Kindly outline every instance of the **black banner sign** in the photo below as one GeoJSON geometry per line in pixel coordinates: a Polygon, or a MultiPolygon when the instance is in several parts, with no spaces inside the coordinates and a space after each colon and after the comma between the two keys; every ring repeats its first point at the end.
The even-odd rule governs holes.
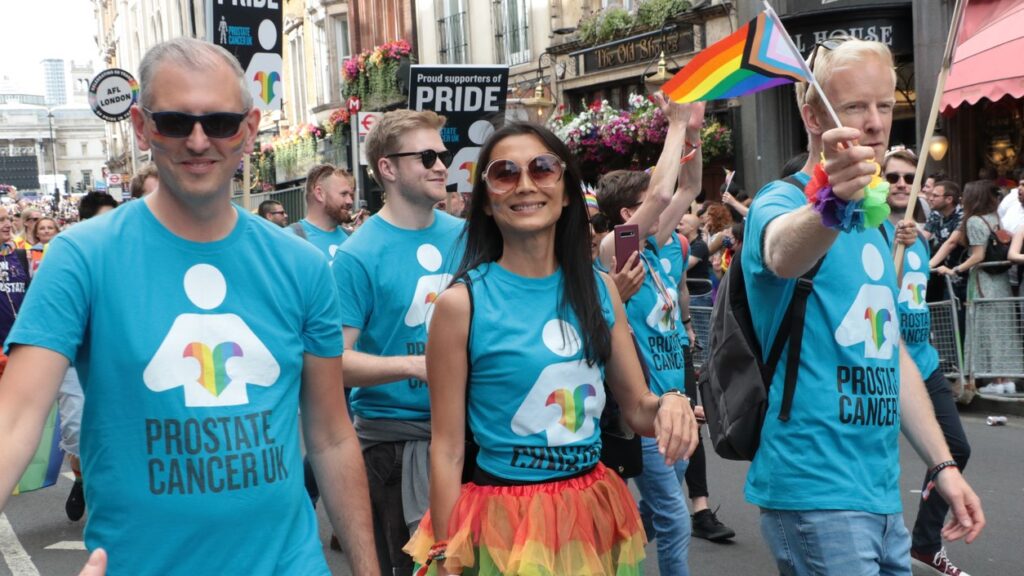
{"type": "Polygon", "coordinates": [[[574,54],[583,56],[585,69],[587,73],[643,63],[645,64],[658,57],[663,49],[667,55],[692,52],[695,48],[692,29],[688,27],[684,29],[677,28],[664,34],[660,31],[651,32],[594,47],[574,54]]]}

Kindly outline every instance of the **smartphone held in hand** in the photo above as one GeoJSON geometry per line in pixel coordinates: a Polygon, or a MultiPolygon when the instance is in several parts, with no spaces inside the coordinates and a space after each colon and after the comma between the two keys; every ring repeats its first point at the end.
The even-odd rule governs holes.
{"type": "Polygon", "coordinates": [[[614,227],[614,237],[616,268],[615,272],[620,272],[634,252],[639,252],[640,244],[639,230],[637,224],[622,224],[614,227]]]}

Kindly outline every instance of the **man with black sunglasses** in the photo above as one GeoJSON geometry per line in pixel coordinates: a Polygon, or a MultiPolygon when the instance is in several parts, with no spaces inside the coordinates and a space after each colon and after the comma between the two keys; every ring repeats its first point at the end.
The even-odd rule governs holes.
{"type": "MultiPolygon", "coordinates": [[[[761,508],[761,531],[781,573],[831,575],[862,574],[911,576],[910,537],[902,519],[898,436],[901,429],[930,469],[923,496],[946,499],[953,514],[941,533],[946,539],[974,541],[986,523],[979,499],[963,478],[940,429],[923,378],[900,338],[899,291],[892,254],[876,223],[867,224],[865,194],[886,194],[879,176],[892,125],[896,79],[892,54],[884,44],[850,39],[832,49],[818,48],[812,72],[821,88],[797,89],[799,110],[809,137],[809,159],[795,179],[770,182],[756,196],[746,220],[746,238],[740,258],[754,331],[765,356],[788,314],[793,326],[802,326],[803,340],[797,355],[781,360],[770,383],[768,406],[758,448],[747,475],[745,499],[761,508]],[[787,310],[798,288],[808,291],[804,310],[787,310]],[[824,100],[826,96],[843,126],[838,127],[824,100]]],[[[905,168],[895,180],[906,184],[905,168]]],[[[872,211],[871,218],[883,219],[885,215],[872,211]]]]}
{"type": "Polygon", "coordinates": [[[182,574],[330,574],[318,536],[316,516],[304,491],[299,426],[336,533],[342,538],[356,574],[378,574],[370,529],[368,491],[357,439],[348,418],[342,391],[342,339],[337,327],[338,301],[324,257],[306,243],[278,232],[231,202],[231,179],[244,154],[251,153],[260,119],[238,61],[223,48],[188,37],[154,45],[140,63],[141,102],[131,112],[138,147],[151,152],[162,180],[158,190],[101,218],[82,223],[54,239],[7,341],[10,358],[0,389],[0,509],[28,462],[69,361],[73,358],[86,390],[80,442],[89,519],[83,536],[97,563],[106,549],[110,576],[182,574]]]}
{"type": "Polygon", "coordinates": [[[357,434],[361,441],[370,485],[377,550],[382,573],[411,574],[412,559],[402,551],[428,507],[428,451],[430,436],[430,412],[425,361],[425,344],[435,298],[448,284],[462,257],[462,243],[458,241],[464,222],[433,207],[446,196],[447,170],[452,158],[439,134],[446,118],[430,111],[397,110],[383,114],[366,139],[367,157],[375,179],[383,186],[386,200],[382,209],[363,224],[338,251],[332,267],[342,305],[342,327],[346,347],[345,384],[354,388],[351,396],[357,434]]]}

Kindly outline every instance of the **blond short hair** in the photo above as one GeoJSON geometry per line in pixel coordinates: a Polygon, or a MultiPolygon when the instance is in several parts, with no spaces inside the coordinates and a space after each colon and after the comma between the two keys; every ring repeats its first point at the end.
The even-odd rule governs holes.
{"type": "Polygon", "coordinates": [[[384,185],[377,173],[379,160],[389,154],[394,153],[398,150],[402,136],[408,132],[419,129],[428,129],[439,130],[446,124],[446,118],[432,111],[417,111],[401,109],[384,113],[367,136],[365,143],[368,163],[372,169],[373,177],[379,184],[384,185]]]}
{"type": "MultiPolygon", "coordinates": [[[[868,41],[851,38],[837,38],[839,45],[832,50],[820,45],[816,45],[813,50],[817,52],[813,64],[813,73],[818,85],[824,87],[830,79],[836,69],[847,65],[864,62],[869,58],[876,58],[891,71],[892,86],[894,91],[896,84],[896,73],[892,53],[885,44],[875,41],[868,41]]],[[[796,90],[797,105],[801,108],[805,103],[817,112],[822,113],[826,111],[821,94],[808,83],[800,83],[796,90]]]]}
{"type": "Polygon", "coordinates": [[[305,196],[308,203],[313,197],[315,187],[322,181],[331,176],[338,176],[347,179],[352,187],[355,188],[355,177],[348,170],[337,167],[331,164],[326,163],[313,166],[308,172],[305,185],[305,196]]]}

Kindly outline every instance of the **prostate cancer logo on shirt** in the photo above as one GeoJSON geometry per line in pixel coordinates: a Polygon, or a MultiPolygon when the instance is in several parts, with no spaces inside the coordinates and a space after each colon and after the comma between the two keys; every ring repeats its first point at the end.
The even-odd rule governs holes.
{"type": "Polygon", "coordinates": [[[880,281],[884,273],[884,263],[881,253],[873,244],[867,244],[862,248],[861,264],[870,281],[861,286],[853,302],[834,335],[837,343],[846,348],[863,344],[863,353],[866,358],[891,359],[899,336],[899,330],[892,290],[885,285],[872,283],[880,281]]]}
{"type": "MultiPolygon", "coordinates": [[[[189,407],[216,407],[248,404],[247,385],[270,386],[276,382],[280,373],[280,366],[269,350],[258,338],[244,320],[235,314],[198,313],[186,312],[177,316],[163,341],[142,374],[145,385],[155,392],[162,392],[183,386],[185,405],[189,407]]],[[[184,291],[191,304],[204,311],[211,311],[222,305],[227,296],[228,288],[224,275],[213,265],[198,264],[191,267],[184,275],[184,291]]]]}
{"type": "Polygon", "coordinates": [[[910,310],[923,310],[927,308],[925,297],[927,286],[927,277],[921,270],[922,264],[922,260],[918,254],[908,250],[906,258],[907,267],[903,279],[898,299],[899,304],[906,302],[910,310]]]}
{"type": "Polygon", "coordinates": [[[428,329],[434,308],[434,303],[437,297],[450,283],[453,275],[446,273],[436,274],[442,267],[443,258],[439,249],[431,244],[422,244],[416,251],[417,262],[421,268],[431,273],[421,276],[417,281],[413,297],[404,319],[406,326],[413,327],[423,325],[428,329]]]}
{"type": "MultiPolygon", "coordinates": [[[[588,366],[584,359],[553,363],[544,368],[513,417],[510,428],[519,436],[528,436],[542,432],[546,434],[548,446],[562,446],[585,440],[592,436],[605,403],[605,394],[600,370],[596,365],[588,366]]],[[[549,351],[563,358],[570,358],[578,355],[581,348],[581,340],[574,326],[560,320],[550,320],[543,327],[541,339],[549,351]]]]}

